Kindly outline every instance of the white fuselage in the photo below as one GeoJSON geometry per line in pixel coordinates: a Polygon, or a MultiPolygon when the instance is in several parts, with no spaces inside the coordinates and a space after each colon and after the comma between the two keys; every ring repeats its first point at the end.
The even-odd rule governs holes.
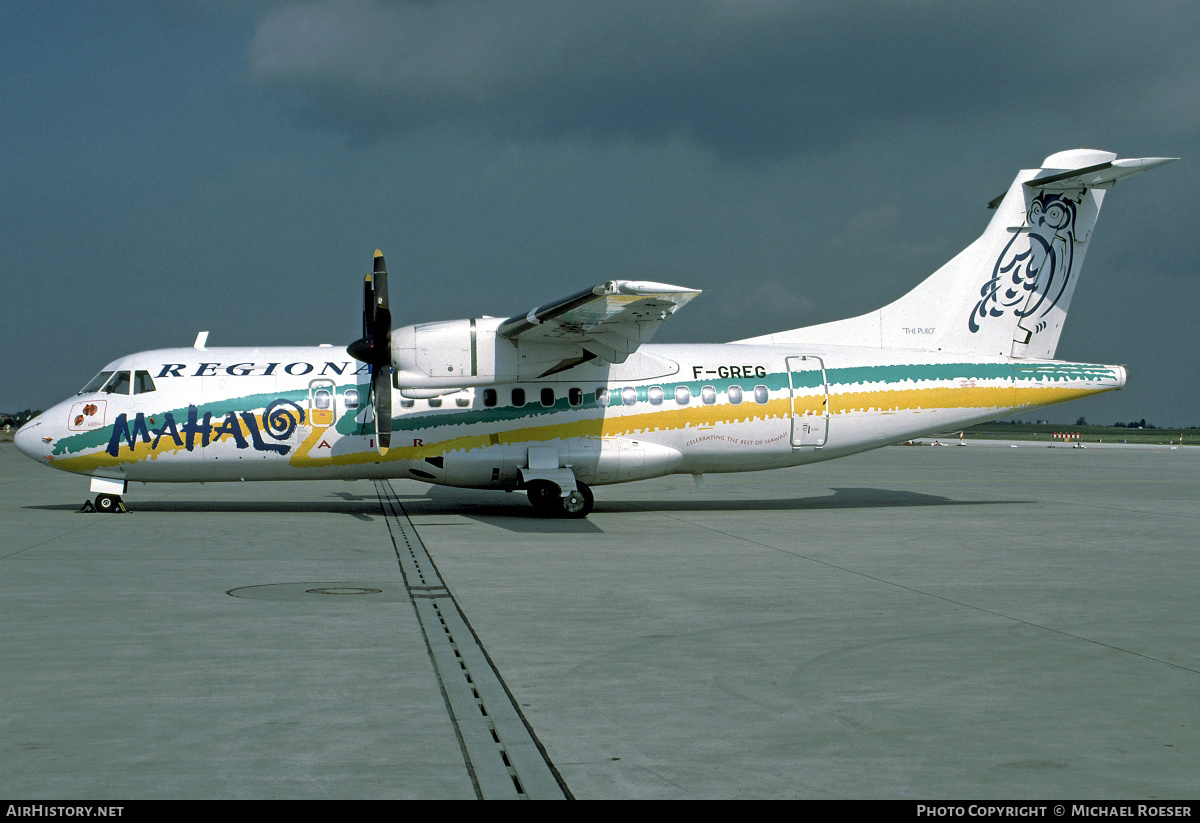
{"type": "Polygon", "coordinates": [[[117,359],[103,370],[130,376],[114,390],[82,393],[52,407],[20,431],[17,440],[21,450],[55,468],[116,481],[170,482],[401,477],[454,486],[511,489],[523,485],[537,467],[566,468],[583,484],[602,485],[670,474],[763,470],[825,460],[1023,410],[1123,387],[1126,375],[1122,367],[851,346],[647,345],[620,364],[586,363],[544,379],[472,388],[392,392],[391,448],[384,457],[376,450],[368,368],[334,347],[171,349],[144,352],[117,359]]]}

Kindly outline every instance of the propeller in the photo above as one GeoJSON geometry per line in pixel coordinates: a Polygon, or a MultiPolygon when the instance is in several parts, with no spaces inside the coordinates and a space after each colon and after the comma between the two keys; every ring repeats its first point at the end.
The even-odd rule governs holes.
{"type": "Polygon", "coordinates": [[[373,271],[365,276],[364,290],[363,337],[348,346],[346,352],[359,361],[369,364],[371,378],[370,401],[374,413],[378,451],[381,456],[386,454],[390,446],[391,420],[391,317],[388,305],[387,274],[383,255],[380,250],[375,250],[373,271]]]}

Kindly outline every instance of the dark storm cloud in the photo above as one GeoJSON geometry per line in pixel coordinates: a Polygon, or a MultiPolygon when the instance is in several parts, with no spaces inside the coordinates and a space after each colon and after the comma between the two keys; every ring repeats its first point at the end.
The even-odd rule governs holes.
{"type": "MultiPolygon", "coordinates": [[[[826,148],[902,120],[936,126],[994,115],[1002,118],[1067,117],[1113,103],[1116,92],[1126,108],[1152,104],[1154,77],[1174,68],[1161,58],[1164,36],[1187,36],[1191,24],[1173,32],[1168,13],[1162,27],[1136,28],[1117,37],[1096,38],[1094,28],[1078,26],[1079,7],[1030,3],[980,4],[906,3],[642,2],[635,0],[484,2],[477,0],[391,4],[360,0],[324,0],[280,7],[261,22],[248,51],[254,77],[283,94],[302,122],[366,141],[447,124],[505,137],[654,141],[681,136],[726,159],[761,159],[826,148]]],[[[1091,13],[1103,15],[1106,4],[1092,4],[1091,13]]]]}
{"type": "Polygon", "coordinates": [[[1193,308],[1200,299],[1194,220],[1200,193],[1200,4],[1190,3],[645,2],[577,0],[379,2],[356,0],[0,4],[0,70],[19,81],[0,86],[7,127],[1,146],[6,197],[0,200],[0,270],[10,276],[0,341],[11,356],[0,411],[48,404],[77,388],[113,356],[160,346],[188,345],[205,328],[213,344],[347,343],[360,333],[361,272],[379,246],[397,273],[396,324],[521,311],[603,280],[625,278],[677,283],[706,291],[658,334],[659,343],[732,340],[868,312],[900,296],[979,235],[989,217],[984,205],[1024,168],[1059,150],[1086,145],[1130,156],[1180,155],[1180,162],[1119,186],[1107,204],[1058,353],[1062,358],[1129,365],[1130,388],[1053,412],[1060,417],[1198,422],[1193,308]]]}

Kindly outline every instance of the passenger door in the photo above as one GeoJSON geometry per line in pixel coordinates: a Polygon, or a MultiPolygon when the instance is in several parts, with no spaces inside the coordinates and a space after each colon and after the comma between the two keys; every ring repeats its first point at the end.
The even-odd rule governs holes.
{"type": "Polygon", "coordinates": [[[808,447],[822,448],[828,440],[829,416],[829,396],[827,379],[823,359],[813,355],[795,355],[786,358],[792,409],[792,430],[791,441],[793,448],[808,447]]]}
{"type": "Polygon", "coordinates": [[[329,379],[321,378],[310,381],[308,394],[309,404],[309,420],[313,428],[324,428],[333,424],[336,414],[336,387],[333,381],[329,379]]]}

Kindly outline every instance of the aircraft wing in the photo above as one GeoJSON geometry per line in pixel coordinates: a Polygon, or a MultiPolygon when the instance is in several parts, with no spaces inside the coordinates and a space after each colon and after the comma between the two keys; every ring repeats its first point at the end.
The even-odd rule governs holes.
{"type": "Polygon", "coordinates": [[[621,363],[642,344],[650,340],[662,322],[701,291],[659,283],[635,281],[609,281],[590,289],[538,307],[525,314],[512,317],[503,322],[496,331],[499,336],[521,343],[556,344],[582,349],[586,356],[577,362],[599,357],[614,363],[621,363]]]}

